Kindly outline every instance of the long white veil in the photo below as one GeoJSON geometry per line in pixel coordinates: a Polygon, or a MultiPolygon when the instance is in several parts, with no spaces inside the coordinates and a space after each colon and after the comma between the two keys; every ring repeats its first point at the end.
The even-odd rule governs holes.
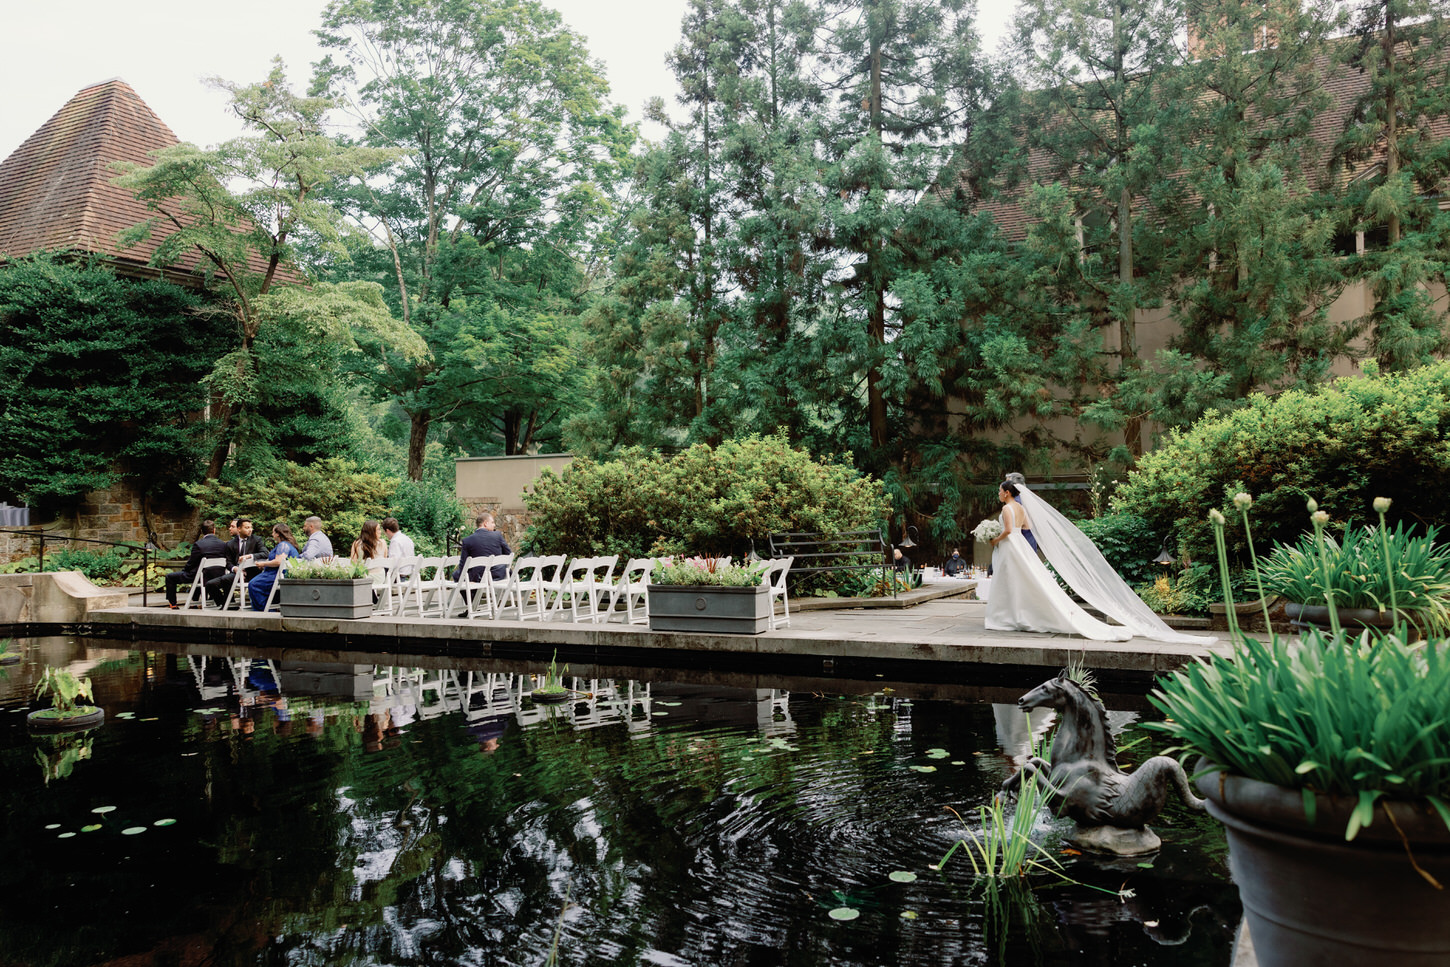
{"type": "Polygon", "coordinates": [[[1029,518],[1030,528],[1047,560],[1067,584],[1086,601],[1139,636],[1176,643],[1204,644],[1217,640],[1209,636],[1188,635],[1172,629],[1148,607],[1115,571],[1088,537],[1068,520],[1024,485],[1016,484],[1020,500],[1029,518]]]}

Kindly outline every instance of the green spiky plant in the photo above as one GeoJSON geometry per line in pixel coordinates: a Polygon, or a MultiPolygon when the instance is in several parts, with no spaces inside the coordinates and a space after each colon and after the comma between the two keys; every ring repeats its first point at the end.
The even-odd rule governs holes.
{"type": "MultiPolygon", "coordinates": [[[[1346,633],[1338,622],[1339,597],[1326,579],[1324,586],[1333,631],[1326,635],[1315,630],[1297,642],[1270,634],[1264,642],[1240,633],[1232,607],[1227,610],[1234,654],[1215,654],[1164,679],[1148,698],[1167,718],[1147,726],[1169,734],[1178,743],[1170,752],[1199,755],[1232,773],[1301,792],[1307,819],[1314,820],[1317,794],[1348,796],[1355,804],[1344,833],[1349,841],[1372,822],[1382,799],[1428,802],[1450,828],[1450,723],[1445,696],[1450,694],[1450,639],[1419,640],[1402,619],[1392,632],[1346,633]]],[[[1379,497],[1374,506],[1381,517],[1380,566],[1392,574],[1385,583],[1389,609],[1398,614],[1398,572],[1382,522],[1390,501],[1379,497]]],[[[1322,534],[1328,515],[1309,502],[1314,537],[1312,564],[1324,575],[1332,570],[1332,553],[1322,534]]],[[[1228,584],[1222,513],[1209,514],[1217,536],[1222,580],[1228,584]]]]}

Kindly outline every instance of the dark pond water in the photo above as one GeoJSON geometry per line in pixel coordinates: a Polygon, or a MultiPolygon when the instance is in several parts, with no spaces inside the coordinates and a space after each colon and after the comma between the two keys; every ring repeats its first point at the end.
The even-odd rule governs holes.
{"type": "MultiPolygon", "coordinates": [[[[537,663],[327,664],[174,643],[139,652],[96,641],[47,639],[19,643],[26,657],[0,677],[0,965],[476,964],[485,965],[919,965],[980,964],[1227,965],[1239,910],[1219,827],[1174,805],[1156,826],[1166,847],[1147,864],[1061,855],[1074,885],[1039,876],[995,890],[975,879],[962,855],[933,871],[979,805],[989,800],[1029,741],[1028,720],[1005,702],[1037,681],[997,689],[659,672],[574,668],[578,701],[546,708],[526,698],[537,663]],[[31,688],[48,662],[90,675],[107,723],[83,736],[36,738],[24,726],[31,688]],[[857,910],[854,921],[832,920],[832,909],[857,910]]],[[[1110,696],[1127,762],[1150,753],[1141,698],[1110,696]]],[[[1042,844],[1059,855],[1063,823],[1044,815],[1037,825],[1042,844]]]]}

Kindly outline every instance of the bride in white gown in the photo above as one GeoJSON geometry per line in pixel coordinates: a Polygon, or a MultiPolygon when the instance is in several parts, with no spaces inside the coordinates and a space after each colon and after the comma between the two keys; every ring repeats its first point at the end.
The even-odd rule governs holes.
{"type": "Polygon", "coordinates": [[[992,590],[987,603],[985,626],[988,630],[1042,632],[1079,635],[1092,640],[1121,641],[1137,636],[1178,643],[1209,643],[1213,638],[1176,633],[1137,597],[1085,535],[1024,485],[1005,482],[998,488],[1003,507],[1003,534],[994,541],[992,590]],[[1042,563],[1023,532],[1029,529],[1048,561],[1072,590],[1118,624],[1109,625],[1092,617],[1066,593],[1042,563]]]}

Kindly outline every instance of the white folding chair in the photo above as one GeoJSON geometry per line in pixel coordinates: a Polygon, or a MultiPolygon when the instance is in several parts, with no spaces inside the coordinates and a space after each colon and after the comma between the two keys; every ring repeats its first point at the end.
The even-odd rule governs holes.
{"type": "Polygon", "coordinates": [[[394,560],[387,558],[373,558],[366,562],[368,576],[372,578],[374,602],[373,613],[379,615],[391,615],[393,611],[391,568],[394,560]]]}
{"type": "Polygon", "coordinates": [[[520,620],[526,620],[530,617],[529,610],[533,611],[533,617],[544,620],[549,599],[549,588],[551,584],[557,586],[559,572],[564,566],[566,559],[563,555],[550,556],[527,556],[518,558],[513,561],[502,598],[499,603],[500,612],[512,607],[516,609],[520,620]]]}
{"type": "Polygon", "coordinates": [[[413,586],[416,591],[420,617],[446,617],[445,610],[449,596],[453,589],[453,582],[448,575],[448,568],[451,558],[445,557],[425,557],[420,560],[413,586]]]}
{"type": "Polygon", "coordinates": [[[461,608],[463,616],[469,619],[480,617],[488,618],[496,616],[498,609],[498,597],[492,572],[493,567],[500,564],[507,565],[513,558],[508,554],[471,558],[466,561],[456,579],[445,610],[448,616],[458,614],[461,608]],[[480,576],[475,579],[470,575],[477,570],[481,570],[480,576]]]}
{"type": "Polygon", "coordinates": [[[769,628],[774,631],[778,626],[790,626],[787,587],[787,575],[794,560],[793,556],[768,561],[769,566],[761,577],[761,584],[769,588],[770,607],[769,628]],[[777,620],[775,605],[776,599],[780,600],[782,609],[781,620],[777,620]]]}
{"type": "Polygon", "coordinates": [[[278,587],[283,581],[285,573],[293,559],[289,557],[282,557],[278,562],[276,578],[273,583],[264,604],[263,613],[271,610],[273,602],[276,596],[278,587]]]}
{"type": "Polygon", "coordinates": [[[421,574],[425,558],[418,556],[409,556],[396,561],[391,571],[392,591],[395,613],[399,616],[405,616],[410,602],[415,608],[419,616],[422,616],[421,574]]]}
{"type": "Polygon", "coordinates": [[[183,609],[190,609],[195,601],[201,610],[208,610],[208,599],[204,590],[205,577],[208,570],[224,569],[227,563],[225,558],[210,557],[202,559],[199,563],[195,576],[190,585],[183,609]]]}
{"type": "Polygon", "coordinates": [[[619,600],[623,600],[625,607],[625,621],[630,624],[648,624],[647,590],[654,563],[649,557],[629,560],[608,591],[609,599],[599,620],[607,621],[612,620],[619,600]]]}

